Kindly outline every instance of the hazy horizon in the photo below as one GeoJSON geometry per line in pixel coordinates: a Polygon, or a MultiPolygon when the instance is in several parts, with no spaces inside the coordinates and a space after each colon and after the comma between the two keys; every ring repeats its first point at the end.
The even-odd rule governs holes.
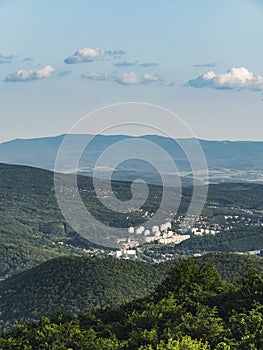
{"type": "MultiPolygon", "coordinates": [[[[53,134],[40,136],[26,137],[19,137],[8,139],[1,141],[0,140],[0,144],[11,142],[17,140],[32,140],[37,139],[54,138],[62,136],[67,135],[67,133],[62,133],[60,134],[53,134]]],[[[203,138],[196,136],[194,137],[198,139],[199,140],[208,141],[229,142],[263,142],[263,138],[258,140],[252,139],[215,139],[203,138]]],[[[105,134],[91,134],[93,133],[88,134],[84,133],[80,134],[80,133],[76,134],[74,133],[71,135],[89,135],[96,136],[94,135],[109,136],[121,136],[138,137],[149,136],[147,135],[164,137],[166,136],[155,134],[125,134],[127,133],[119,134],[109,134],[111,133],[105,134]]],[[[175,137],[175,139],[187,139],[190,137],[175,137]]]]}

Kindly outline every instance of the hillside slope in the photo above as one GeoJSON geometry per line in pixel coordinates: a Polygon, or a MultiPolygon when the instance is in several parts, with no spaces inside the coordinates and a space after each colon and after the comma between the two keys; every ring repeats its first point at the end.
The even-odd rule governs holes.
{"type": "Polygon", "coordinates": [[[0,282],[0,299],[1,319],[2,327],[17,321],[21,322],[27,319],[36,320],[42,316],[47,315],[63,310],[63,312],[74,314],[80,314],[104,306],[113,306],[122,303],[127,300],[131,300],[142,297],[152,292],[159,283],[164,279],[170,266],[163,264],[156,266],[147,263],[125,260],[73,257],[68,256],[51,260],[16,276],[10,278],[4,281],[0,282]]]}
{"type": "Polygon", "coordinates": [[[42,318],[38,323],[22,326],[0,336],[0,347],[7,350],[36,349],[58,349],[62,350],[71,349],[85,350],[89,349],[100,350],[187,350],[227,350],[262,349],[263,343],[263,276],[252,268],[248,268],[244,276],[233,283],[222,279],[213,265],[205,264],[200,265],[190,259],[180,261],[173,265],[166,279],[150,296],[121,305],[114,308],[99,309],[78,317],[62,314],[42,318]]]}
{"type": "MultiPolygon", "coordinates": [[[[32,267],[46,260],[65,254],[69,254],[86,255],[83,249],[93,248],[97,246],[77,235],[67,223],[61,213],[56,198],[54,188],[54,174],[50,171],[24,166],[0,164],[0,217],[1,225],[0,229],[1,239],[0,253],[2,258],[0,264],[0,279],[3,279],[32,267]],[[63,245],[58,245],[57,242],[63,242],[63,245]]],[[[131,225],[131,223],[127,222],[125,214],[115,214],[100,205],[93,187],[92,180],[88,177],[78,176],[78,185],[83,197],[84,202],[97,218],[104,220],[108,224],[131,225]],[[81,190],[85,188],[85,192],[81,190]]],[[[130,185],[126,183],[115,183],[116,192],[125,198],[130,195],[130,185]]],[[[142,221],[142,215],[135,214],[134,218],[142,221]]],[[[66,178],[71,175],[62,175],[66,178]]],[[[87,226],[87,230],[91,229],[87,226]]]]}
{"type": "MultiPolygon", "coordinates": [[[[0,308],[2,312],[0,316],[2,327],[17,321],[22,322],[26,320],[36,320],[45,315],[50,315],[59,311],[72,314],[81,314],[100,307],[117,305],[126,301],[141,298],[150,293],[167,277],[172,265],[168,263],[153,265],[143,262],[123,260],[77,257],[66,256],[51,260],[27,271],[0,282],[0,308]]],[[[202,256],[194,259],[199,265],[208,264],[215,266],[223,278],[229,280],[233,278],[238,279],[244,275],[248,266],[253,266],[258,272],[263,273],[263,258],[253,256],[222,253],[216,253],[202,256]]]]}

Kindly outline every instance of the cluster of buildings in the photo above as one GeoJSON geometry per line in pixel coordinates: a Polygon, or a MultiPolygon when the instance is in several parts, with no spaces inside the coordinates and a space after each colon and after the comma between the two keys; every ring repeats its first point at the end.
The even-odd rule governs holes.
{"type": "Polygon", "coordinates": [[[109,253],[108,256],[111,257],[119,259],[123,259],[134,260],[137,258],[137,253],[136,249],[130,249],[122,248],[122,249],[112,252],[109,253]]]}
{"type": "Polygon", "coordinates": [[[178,234],[174,232],[170,231],[167,232],[163,232],[159,235],[161,236],[154,236],[146,237],[145,241],[148,243],[169,244],[179,244],[185,240],[190,239],[191,236],[188,234],[178,234]]]}
{"type": "Polygon", "coordinates": [[[135,227],[129,227],[128,230],[129,238],[121,238],[117,240],[117,244],[122,244],[122,248],[109,254],[110,257],[121,259],[131,259],[133,260],[137,258],[137,252],[136,247],[140,245],[139,241],[141,242],[159,244],[178,244],[185,240],[190,239],[190,234],[178,234],[172,231],[172,226],[171,222],[167,222],[160,225],[155,225],[148,229],[143,226],[135,227]]]}
{"type": "Polygon", "coordinates": [[[206,228],[194,227],[191,230],[191,232],[196,236],[204,236],[202,235],[206,234],[214,235],[220,232],[220,230],[210,229],[206,228]]]}
{"type": "Polygon", "coordinates": [[[136,228],[132,227],[128,227],[128,233],[131,235],[138,235],[143,236],[144,240],[144,242],[148,243],[167,244],[178,244],[185,240],[190,238],[190,234],[184,235],[178,234],[172,231],[172,226],[171,222],[167,222],[160,225],[161,226],[155,225],[150,228],[152,229],[145,229],[145,227],[144,226],[140,226],[136,228]]]}
{"type": "MultiPolygon", "coordinates": [[[[215,235],[221,232],[231,230],[235,228],[245,228],[251,226],[263,226],[263,222],[260,218],[259,214],[251,210],[245,209],[239,209],[239,211],[243,211],[243,215],[224,215],[218,216],[218,223],[211,223],[208,217],[201,215],[195,223],[193,227],[189,229],[192,234],[196,236],[215,235]]],[[[172,221],[179,226],[183,222],[184,218],[182,215],[177,217],[172,221]]],[[[233,210],[235,208],[230,208],[233,210]]]]}
{"type": "Polygon", "coordinates": [[[162,232],[166,232],[169,230],[171,230],[171,222],[166,222],[166,223],[159,225],[161,226],[155,225],[150,228],[152,229],[147,229],[143,226],[140,226],[136,228],[134,227],[130,227],[128,228],[128,232],[131,236],[133,234],[138,235],[142,235],[145,237],[147,237],[160,236],[162,232]]]}
{"type": "Polygon", "coordinates": [[[225,215],[224,217],[225,223],[223,224],[223,228],[226,230],[228,230],[238,226],[238,227],[257,226],[263,226],[263,224],[261,221],[260,217],[256,215],[250,215],[254,213],[252,211],[246,212],[249,210],[242,210],[247,214],[251,214],[249,215],[225,215]]]}

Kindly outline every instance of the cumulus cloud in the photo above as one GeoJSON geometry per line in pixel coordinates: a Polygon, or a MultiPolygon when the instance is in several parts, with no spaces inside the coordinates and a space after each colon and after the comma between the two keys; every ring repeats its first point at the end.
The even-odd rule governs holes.
{"type": "Polygon", "coordinates": [[[116,74],[115,79],[116,82],[123,85],[136,85],[141,83],[141,80],[139,76],[134,72],[118,72],[120,73],[116,74]]]}
{"type": "Polygon", "coordinates": [[[92,62],[97,59],[106,57],[108,56],[123,55],[126,53],[122,50],[107,50],[103,48],[82,48],[77,50],[74,54],[66,58],[64,61],[67,64],[74,64],[81,63],[92,62]]]}
{"type": "Polygon", "coordinates": [[[11,63],[16,56],[10,55],[4,55],[0,54],[0,64],[11,63]]]}
{"type": "Polygon", "coordinates": [[[210,71],[202,75],[201,75],[194,79],[188,81],[186,85],[196,88],[203,88],[226,89],[236,89],[240,90],[245,89],[263,91],[263,77],[259,75],[257,76],[246,68],[242,67],[238,68],[233,67],[227,73],[223,74],[217,74],[213,71],[210,71]]]}
{"type": "Polygon", "coordinates": [[[81,77],[89,80],[104,81],[113,81],[119,84],[124,85],[134,85],[145,84],[161,82],[162,81],[159,77],[152,73],[148,73],[141,75],[138,74],[134,72],[116,72],[112,74],[105,73],[89,72],[90,73],[82,74],[81,77]]]}
{"type": "Polygon", "coordinates": [[[114,79],[118,84],[125,85],[131,85],[146,84],[157,83],[162,81],[158,76],[152,73],[146,73],[142,75],[142,76],[134,72],[119,72],[115,75],[114,79]]]}
{"type": "Polygon", "coordinates": [[[48,77],[54,73],[55,71],[54,67],[50,66],[52,65],[48,65],[44,67],[39,69],[31,70],[20,70],[14,73],[9,74],[5,79],[5,82],[23,82],[35,80],[43,79],[48,77]]]}
{"type": "Polygon", "coordinates": [[[127,85],[149,84],[154,83],[159,83],[162,81],[158,76],[153,73],[146,73],[142,75],[140,75],[134,72],[119,72],[119,73],[115,75],[114,79],[118,84],[127,85]]]}
{"type": "Polygon", "coordinates": [[[142,82],[146,83],[151,82],[159,82],[161,81],[159,77],[152,73],[148,73],[144,74],[142,78],[142,82]]]}

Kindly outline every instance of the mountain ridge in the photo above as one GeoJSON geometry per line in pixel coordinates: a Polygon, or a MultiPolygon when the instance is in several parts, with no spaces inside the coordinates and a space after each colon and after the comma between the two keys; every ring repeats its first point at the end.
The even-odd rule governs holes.
{"type": "MultiPolygon", "coordinates": [[[[195,139],[200,143],[207,161],[209,172],[209,179],[204,172],[199,174],[200,181],[209,181],[210,183],[229,182],[250,182],[263,183],[263,178],[262,174],[263,166],[263,141],[247,141],[211,140],[195,139]]],[[[103,135],[81,134],[71,134],[72,148],[60,170],[67,172],[73,172],[75,160],[77,156],[77,149],[80,143],[87,142],[88,146],[82,155],[78,166],[78,170],[81,174],[92,176],[97,161],[103,152],[112,145],[116,145],[119,141],[128,140],[144,140],[153,142],[163,150],[168,153],[175,163],[178,169],[179,175],[191,184],[192,176],[191,164],[179,145],[186,146],[194,139],[188,138],[171,139],[163,136],[155,135],[127,136],[129,135],[103,135]]],[[[9,164],[26,165],[37,167],[54,171],[57,154],[66,134],[62,134],[57,136],[27,139],[17,139],[8,141],[0,144],[0,162],[9,164]]],[[[139,161],[131,161],[127,160],[118,166],[113,173],[113,178],[117,180],[124,180],[131,181],[138,176],[144,178],[146,182],[160,184],[156,172],[148,165],[139,161]]],[[[113,170],[112,165],[116,152],[104,163],[105,167],[97,168],[96,175],[105,178],[109,172],[113,170]],[[107,171],[104,170],[108,167],[107,171]]],[[[172,181],[172,176],[169,172],[167,164],[160,159],[157,159],[158,169],[167,177],[168,181],[172,181]]],[[[130,146],[126,146],[122,142],[121,146],[128,155],[130,151],[130,146]]],[[[149,154],[149,163],[154,157],[154,153],[149,154]]],[[[140,159],[140,149],[138,149],[138,156],[140,159]]]]}

